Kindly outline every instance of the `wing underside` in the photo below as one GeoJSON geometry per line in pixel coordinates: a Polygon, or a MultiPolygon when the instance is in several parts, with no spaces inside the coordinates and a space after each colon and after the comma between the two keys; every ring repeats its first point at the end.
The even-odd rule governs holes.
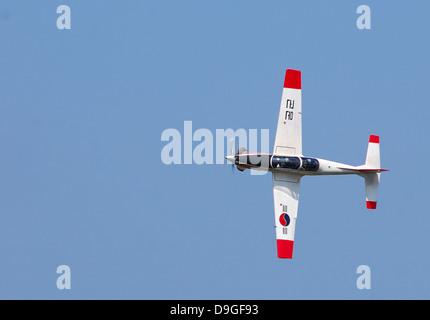
{"type": "Polygon", "coordinates": [[[292,259],[293,253],[295,230],[297,216],[299,197],[300,182],[301,176],[289,173],[273,172],[273,185],[274,205],[276,228],[277,250],[279,258],[288,259],[292,259]]]}
{"type": "Polygon", "coordinates": [[[283,92],[281,101],[274,147],[274,155],[302,155],[302,106],[301,83],[301,72],[299,71],[289,69],[286,72],[283,92]]]}

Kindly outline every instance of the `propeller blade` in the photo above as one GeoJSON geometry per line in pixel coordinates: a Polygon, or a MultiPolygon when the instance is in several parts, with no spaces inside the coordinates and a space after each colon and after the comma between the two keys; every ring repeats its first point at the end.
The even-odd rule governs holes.
{"type": "Polygon", "coordinates": [[[235,150],[235,140],[233,137],[230,141],[230,155],[235,155],[234,148],[235,150]]]}

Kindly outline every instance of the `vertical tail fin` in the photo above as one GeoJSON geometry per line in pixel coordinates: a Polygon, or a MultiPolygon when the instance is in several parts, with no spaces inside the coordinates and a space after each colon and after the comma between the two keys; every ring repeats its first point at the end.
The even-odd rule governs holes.
{"type": "MultiPolygon", "coordinates": [[[[380,180],[380,172],[370,172],[362,175],[365,179],[365,183],[366,203],[367,209],[376,209],[378,196],[378,192],[380,180]]],[[[366,161],[364,167],[367,169],[380,169],[380,151],[379,136],[371,135],[369,139],[369,142],[366,157],[366,161]]]]}

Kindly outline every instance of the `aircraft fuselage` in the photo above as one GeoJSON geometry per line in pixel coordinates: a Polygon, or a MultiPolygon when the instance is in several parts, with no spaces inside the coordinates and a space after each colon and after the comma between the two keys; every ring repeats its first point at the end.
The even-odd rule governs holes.
{"type": "Polygon", "coordinates": [[[314,157],[298,156],[283,156],[270,154],[250,153],[244,153],[231,156],[226,156],[227,160],[237,165],[238,169],[242,171],[246,169],[262,170],[274,172],[284,172],[295,173],[299,175],[332,175],[353,174],[357,174],[357,167],[340,163],[314,157]]]}

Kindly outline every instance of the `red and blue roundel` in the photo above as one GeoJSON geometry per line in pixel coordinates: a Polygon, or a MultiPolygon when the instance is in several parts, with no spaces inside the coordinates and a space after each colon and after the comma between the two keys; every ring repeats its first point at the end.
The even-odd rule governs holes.
{"type": "Polygon", "coordinates": [[[282,213],[279,219],[280,222],[282,226],[286,227],[287,226],[290,224],[290,218],[288,214],[286,213],[282,213]]]}

